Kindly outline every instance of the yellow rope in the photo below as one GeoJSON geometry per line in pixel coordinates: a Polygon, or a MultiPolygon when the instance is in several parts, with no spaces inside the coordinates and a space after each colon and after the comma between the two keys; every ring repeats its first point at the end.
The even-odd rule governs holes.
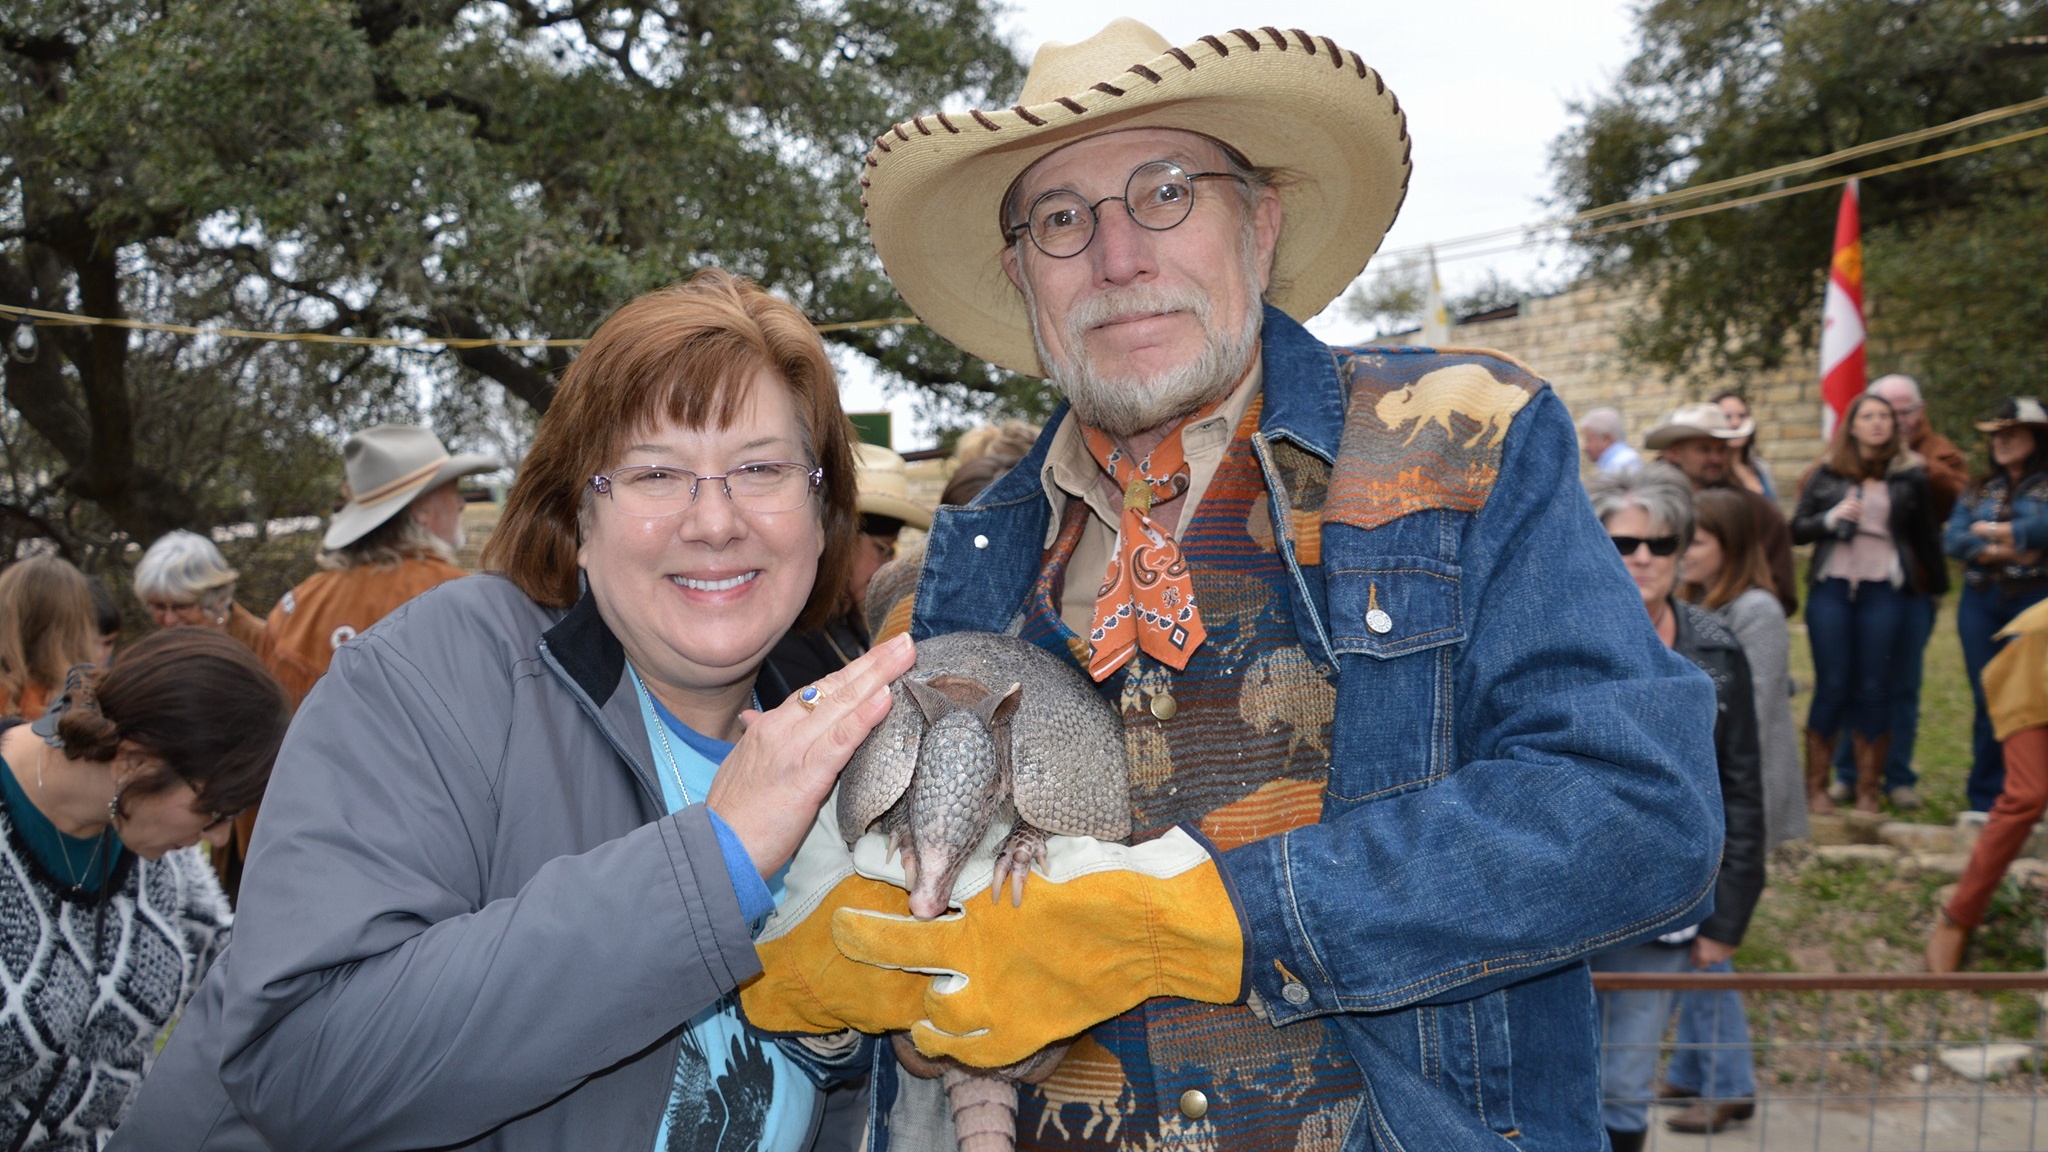
{"type": "MultiPolygon", "coordinates": [[[[447,349],[557,347],[579,348],[589,343],[588,338],[513,339],[440,337],[370,337],[311,332],[276,332],[186,325],[119,318],[94,317],[4,304],[0,304],[0,313],[58,326],[101,326],[185,335],[278,342],[440,350],[447,349]]],[[[834,323],[815,326],[820,333],[919,323],[914,316],[834,323]]]]}
{"type": "MultiPolygon", "coordinates": [[[[1445,257],[1446,250],[1542,231],[1550,231],[1626,213],[1698,199],[1735,189],[1804,173],[1835,164],[2048,108],[2048,96],[1990,110],[1946,123],[1858,145],[1821,156],[1739,176],[1603,206],[1551,220],[1466,235],[1427,245],[1381,253],[1379,259],[1411,260],[1421,258],[1432,247],[1441,259],[1463,259],[1467,254],[1445,257]]],[[[1493,248],[1487,254],[1510,250],[1493,248]]]]}
{"type": "MultiPolygon", "coordinates": [[[[1444,249],[1586,223],[1620,214],[1674,204],[1807,171],[2048,107],[2048,96],[1787,165],[1644,198],[1612,204],[1546,222],[1459,237],[1429,247],[1444,249]]],[[[0,314],[52,325],[101,326],[184,335],[280,342],[456,351],[487,347],[518,348],[552,347],[581,348],[589,338],[508,339],[441,337],[370,337],[311,332],[273,332],[97,317],[1,304],[0,314]]],[[[1854,173],[1589,229],[1587,236],[1604,235],[1750,205],[1931,164],[2048,135],[2048,126],[1854,173]]],[[[916,317],[896,317],[815,325],[819,333],[919,324],[916,317]]],[[[1526,246],[1526,242],[1440,256],[1446,262],[1514,251],[1526,246]]],[[[1420,256],[1428,249],[1414,248],[1379,253],[1380,261],[1420,256]]]]}

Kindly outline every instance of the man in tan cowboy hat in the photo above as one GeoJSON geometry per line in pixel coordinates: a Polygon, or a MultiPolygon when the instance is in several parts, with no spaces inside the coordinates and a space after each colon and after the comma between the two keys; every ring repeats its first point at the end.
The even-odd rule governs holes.
{"type": "MultiPolygon", "coordinates": [[[[921,115],[879,136],[862,178],[873,243],[894,283],[923,320],[967,351],[1055,384],[1068,400],[1028,456],[970,505],[936,512],[909,619],[916,638],[973,629],[1021,634],[1093,678],[1126,725],[1134,847],[1054,835],[1015,898],[955,888],[958,911],[924,923],[908,916],[895,859],[872,831],[835,870],[836,834],[816,836],[791,871],[789,901],[756,941],[765,973],[742,997],[756,1026],[801,1033],[892,1019],[907,972],[936,972],[897,1021],[919,1053],[994,1068],[1068,1042],[1058,1066],[1018,1089],[1018,1147],[1339,1147],[1592,1149],[1603,1141],[1589,955],[1701,920],[1720,848],[1709,681],[1662,645],[1578,483],[1572,418],[1543,383],[1510,359],[1477,351],[1330,348],[1300,326],[1357,278],[1389,227],[1407,186],[1409,140],[1398,101],[1358,54],[1303,30],[1226,30],[1179,46],[1125,19],[1087,41],[1042,48],[1014,107],[921,115]]],[[[935,1146],[950,1121],[930,1087],[883,1061],[869,1147],[935,1146]]]]}
{"type": "Polygon", "coordinates": [[[1678,407],[1645,435],[1644,448],[1659,452],[1659,459],[1683,471],[1695,491],[1715,487],[1728,488],[1744,496],[1763,542],[1775,592],[1788,617],[1798,612],[1798,588],[1793,564],[1789,526],[1784,515],[1774,502],[1733,481],[1730,442],[1754,434],[1755,420],[1746,420],[1736,427],[1727,426],[1727,415],[1714,403],[1694,403],[1678,407]]]}
{"type": "Polygon", "coordinates": [[[502,468],[499,459],[477,455],[451,455],[431,431],[415,426],[380,425],[352,434],[343,447],[347,499],[324,534],[319,572],[283,595],[267,622],[278,643],[300,654],[317,672],[324,673],[335,649],[411,598],[436,585],[466,574],[454,561],[462,543],[460,477],[502,468]]]}

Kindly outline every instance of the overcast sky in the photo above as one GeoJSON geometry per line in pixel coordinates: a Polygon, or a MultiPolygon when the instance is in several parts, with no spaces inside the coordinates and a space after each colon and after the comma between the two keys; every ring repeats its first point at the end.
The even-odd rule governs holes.
{"type": "MultiPolygon", "coordinates": [[[[1569,121],[1567,105],[1605,90],[1633,52],[1629,5],[1622,0],[1444,0],[1423,5],[1371,0],[1263,0],[1256,4],[1195,0],[1138,0],[1106,5],[1099,0],[1020,0],[999,25],[1027,61],[1042,42],[1085,40],[1118,14],[1140,19],[1178,45],[1237,27],[1298,28],[1356,51],[1384,76],[1401,101],[1414,140],[1412,185],[1400,216],[1381,248],[1390,251],[1533,222],[1547,214],[1543,202],[1550,191],[1548,149],[1569,121]]],[[[1556,262],[1539,248],[1523,252],[1442,263],[1441,273],[1449,290],[1478,281],[1491,266],[1519,280],[1541,275],[1556,262]]],[[[912,422],[910,396],[892,397],[898,450],[929,446],[931,436],[912,422]]],[[[849,409],[871,410],[885,403],[878,387],[849,373],[846,398],[849,409]]],[[[1334,309],[1309,325],[1325,340],[1362,339],[1366,331],[1335,316],[1334,309]]]]}

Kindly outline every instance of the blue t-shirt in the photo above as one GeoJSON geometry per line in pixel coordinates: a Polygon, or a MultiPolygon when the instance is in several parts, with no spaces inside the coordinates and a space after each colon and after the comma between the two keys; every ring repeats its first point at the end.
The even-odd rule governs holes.
{"type": "MultiPolygon", "coordinates": [[[[820,1091],[774,1042],[747,1027],[740,1017],[736,996],[727,995],[692,1019],[683,1034],[671,1095],[655,1139],[654,1152],[683,1152],[687,1149],[746,1149],[750,1152],[799,1152],[807,1136],[820,1091]]],[[[706,796],[719,766],[734,745],[693,731],[642,688],[643,713],[666,806],[673,812],[706,796]]],[[[786,866],[764,884],[737,837],[714,812],[711,818],[744,912],[755,921],[783,898],[786,866]],[[764,897],[769,901],[758,913],[750,906],[764,897]]]]}

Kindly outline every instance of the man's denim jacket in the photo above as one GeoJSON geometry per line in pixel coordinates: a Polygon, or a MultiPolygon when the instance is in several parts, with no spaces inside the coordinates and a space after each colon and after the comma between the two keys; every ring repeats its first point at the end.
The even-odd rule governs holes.
{"type": "MultiPolygon", "coordinates": [[[[1490,354],[1331,349],[1271,307],[1263,331],[1264,406],[1254,444],[1266,478],[1304,648],[1338,687],[1330,771],[1322,822],[1227,851],[1221,861],[1248,928],[1246,986],[1251,1005],[1276,1027],[1316,1014],[1340,1026],[1369,1087],[1345,1149],[1599,1149],[1597,1019],[1585,957],[1699,921],[1709,912],[1723,830],[1713,749],[1714,693],[1706,676],[1661,644],[1579,481],[1574,425],[1556,395],[1512,362],[1490,354]],[[1345,470],[1338,467],[1320,523],[1320,563],[1308,563],[1275,453],[1301,451],[1335,464],[1340,447],[1394,448],[1432,419],[1458,444],[1496,441],[1498,476],[1472,508],[1420,507],[1344,524],[1335,511],[1345,470]],[[1387,415],[1391,391],[1437,369],[1474,364],[1524,389],[1475,433],[1472,404],[1419,404],[1414,421],[1386,430],[1352,413],[1354,396],[1387,415]]],[[[1012,630],[1040,564],[1050,511],[1039,478],[1050,435],[971,507],[942,509],[936,516],[916,597],[912,635],[1012,630]]],[[[882,1069],[875,1110],[886,1114],[895,1070],[882,1069]]],[[[1432,503],[1422,482],[1396,501],[1432,503]]]]}

